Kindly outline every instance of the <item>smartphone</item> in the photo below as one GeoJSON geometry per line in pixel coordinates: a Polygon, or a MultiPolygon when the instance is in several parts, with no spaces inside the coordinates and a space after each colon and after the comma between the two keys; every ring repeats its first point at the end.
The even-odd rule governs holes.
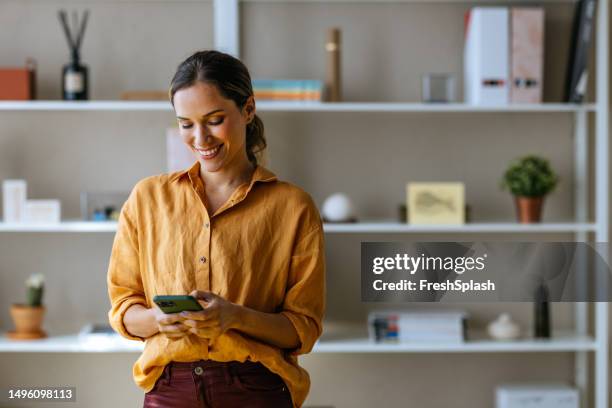
{"type": "Polygon", "coordinates": [[[199,311],[203,310],[202,306],[198,302],[193,296],[187,295],[158,295],[153,298],[154,303],[166,314],[177,313],[184,311],[199,311]]]}

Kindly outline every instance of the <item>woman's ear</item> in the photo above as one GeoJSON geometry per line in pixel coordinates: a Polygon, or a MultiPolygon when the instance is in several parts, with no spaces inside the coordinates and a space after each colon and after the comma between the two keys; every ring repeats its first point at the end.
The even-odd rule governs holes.
{"type": "Polygon", "coordinates": [[[254,96],[252,95],[251,94],[245,103],[243,111],[244,113],[247,124],[252,122],[255,116],[255,109],[256,111],[254,96]]]}

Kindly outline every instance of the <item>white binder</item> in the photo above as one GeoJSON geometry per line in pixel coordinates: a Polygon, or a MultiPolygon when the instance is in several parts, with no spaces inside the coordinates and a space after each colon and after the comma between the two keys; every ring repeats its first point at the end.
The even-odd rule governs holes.
{"type": "Polygon", "coordinates": [[[464,54],[464,94],[466,103],[478,105],[505,105],[509,103],[509,12],[508,8],[496,7],[476,7],[471,9],[466,17],[466,32],[464,54]]]}

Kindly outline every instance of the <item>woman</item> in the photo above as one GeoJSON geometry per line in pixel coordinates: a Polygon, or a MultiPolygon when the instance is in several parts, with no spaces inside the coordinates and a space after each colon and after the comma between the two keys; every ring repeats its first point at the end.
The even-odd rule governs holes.
{"type": "Polygon", "coordinates": [[[297,356],[310,352],[321,332],[325,305],[325,270],[323,230],[317,208],[308,194],[287,182],[279,181],[273,173],[257,163],[258,155],[266,146],[262,123],[256,114],[251,81],[247,68],[237,58],[215,51],[202,51],[194,54],[180,64],[171,82],[170,96],[183,140],[198,158],[188,170],[144,178],[136,184],[122,209],[112,249],[107,279],[111,308],[108,318],[114,329],[125,337],[146,342],[144,351],[133,367],[134,380],[145,392],[144,407],[300,407],[310,390],[309,374],[298,365],[297,356]],[[151,302],[154,295],[192,294],[205,309],[199,312],[165,314],[151,302]]]}

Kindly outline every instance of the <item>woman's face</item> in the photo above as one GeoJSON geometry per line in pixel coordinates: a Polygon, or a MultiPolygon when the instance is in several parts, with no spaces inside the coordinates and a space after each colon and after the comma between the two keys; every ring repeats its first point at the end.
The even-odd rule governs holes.
{"type": "Polygon", "coordinates": [[[184,143],[194,152],[205,171],[213,172],[233,166],[240,166],[248,161],[246,150],[246,125],[254,118],[255,109],[252,96],[241,111],[233,100],[224,98],[215,86],[198,80],[191,86],[180,90],[175,93],[173,101],[180,132],[184,143]]]}

